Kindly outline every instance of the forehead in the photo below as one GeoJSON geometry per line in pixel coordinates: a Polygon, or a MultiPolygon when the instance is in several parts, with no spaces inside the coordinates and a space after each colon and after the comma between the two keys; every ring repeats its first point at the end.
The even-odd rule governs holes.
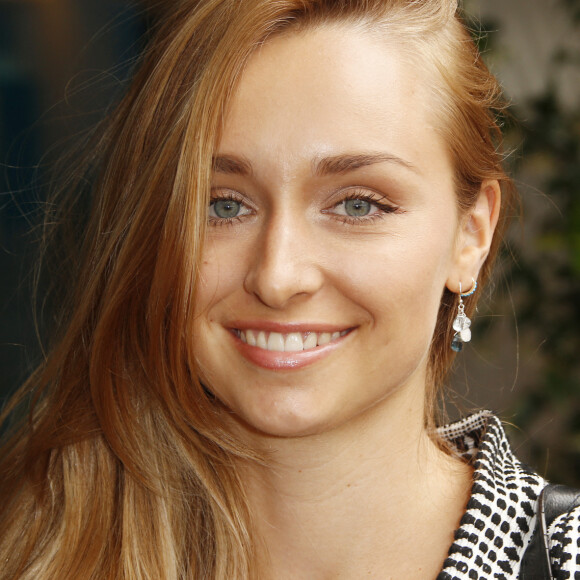
{"type": "Polygon", "coordinates": [[[430,85],[426,75],[413,66],[405,51],[394,42],[351,24],[341,23],[322,26],[276,36],[260,47],[251,58],[232,99],[227,115],[220,151],[226,153],[233,152],[256,157],[261,160],[274,159],[290,166],[302,158],[310,163],[316,157],[339,154],[345,151],[386,151],[413,164],[428,152],[446,162],[446,150],[436,131],[429,97],[430,85]]]}
{"type": "Polygon", "coordinates": [[[234,107],[242,102],[247,114],[252,110],[250,100],[256,103],[255,109],[265,100],[275,97],[280,106],[284,105],[290,109],[302,99],[308,99],[310,105],[308,109],[318,112],[326,110],[330,104],[357,105],[362,109],[369,106],[372,99],[379,95],[387,107],[399,100],[418,102],[427,87],[425,82],[420,82],[425,75],[409,62],[402,48],[353,24],[345,23],[336,23],[275,36],[259,47],[249,60],[234,99],[234,107]]]}

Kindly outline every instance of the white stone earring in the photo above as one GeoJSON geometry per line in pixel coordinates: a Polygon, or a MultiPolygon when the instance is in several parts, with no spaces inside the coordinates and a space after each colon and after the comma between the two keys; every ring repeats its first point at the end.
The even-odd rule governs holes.
{"type": "Polygon", "coordinates": [[[471,321],[465,313],[465,308],[462,298],[470,296],[474,294],[477,288],[477,282],[473,277],[473,286],[468,292],[462,293],[461,282],[459,282],[459,298],[458,313],[453,323],[453,329],[455,332],[451,345],[451,349],[456,352],[461,352],[463,345],[471,340],[471,321]]]}

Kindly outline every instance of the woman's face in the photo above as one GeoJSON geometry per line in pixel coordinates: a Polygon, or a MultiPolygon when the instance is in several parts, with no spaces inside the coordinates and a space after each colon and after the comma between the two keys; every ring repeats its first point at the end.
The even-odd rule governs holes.
{"type": "Polygon", "coordinates": [[[395,47],[344,24],[277,37],[265,44],[251,59],[233,99],[215,161],[207,243],[204,251],[194,329],[196,354],[203,381],[243,424],[263,433],[282,436],[308,435],[335,428],[378,408],[395,409],[422,417],[427,359],[441,296],[447,281],[455,285],[461,229],[453,186],[453,172],[448,154],[433,125],[425,76],[409,65],[395,47]]]}

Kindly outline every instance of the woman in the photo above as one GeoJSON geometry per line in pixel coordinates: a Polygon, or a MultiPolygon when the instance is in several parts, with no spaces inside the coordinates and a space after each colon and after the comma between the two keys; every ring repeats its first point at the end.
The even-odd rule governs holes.
{"type": "MultiPolygon", "coordinates": [[[[289,578],[516,578],[536,521],[537,500],[545,481],[523,468],[512,455],[498,420],[485,411],[453,426],[435,429],[435,402],[455,353],[470,338],[469,319],[495,256],[514,188],[501,167],[501,135],[494,115],[503,107],[496,82],[479,58],[452,0],[185,0],[168,9],[153,36],[131,89],[115,114],[90,164],[94,199],[64,328],[49,357],[11,407],[33,394],[31,419],[6,442],[2,471],[2,578],[284,579],[289,578]]],[[[559,517],[552,530],[553,566],[563,579],[576,569],[574,539],[580,516],[576,511],[559,517]]]]}

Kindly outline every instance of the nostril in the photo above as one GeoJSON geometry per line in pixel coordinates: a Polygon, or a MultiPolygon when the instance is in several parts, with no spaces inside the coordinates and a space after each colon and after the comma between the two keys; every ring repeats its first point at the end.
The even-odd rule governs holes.
{"type": "Polygon", "coordinates": [[[304,269],[298,274],[294,268],[283,271],[261,269],[248,275],[243,283],[245,291],[253,295],[262,303],[272,308],[283,308],[290,302],[300,298],[304,299],[316,293],[323,284],[323,275],[312,268],[304,269]]]}
{"type": "Polygon", "coordinates": [[[315,259],[310,253],[303,251],[289,251],[289,244],[284,244],[282,235],[282,240],[278,239],[276,245],[263,245],[255,254],[244,280],[244,288],[246,292],[254,296],[262,303],[273,308],[283,308],[288,302],[301,297],[307,297],[317,292],[323,284],[324,276],[315,259]]]}

